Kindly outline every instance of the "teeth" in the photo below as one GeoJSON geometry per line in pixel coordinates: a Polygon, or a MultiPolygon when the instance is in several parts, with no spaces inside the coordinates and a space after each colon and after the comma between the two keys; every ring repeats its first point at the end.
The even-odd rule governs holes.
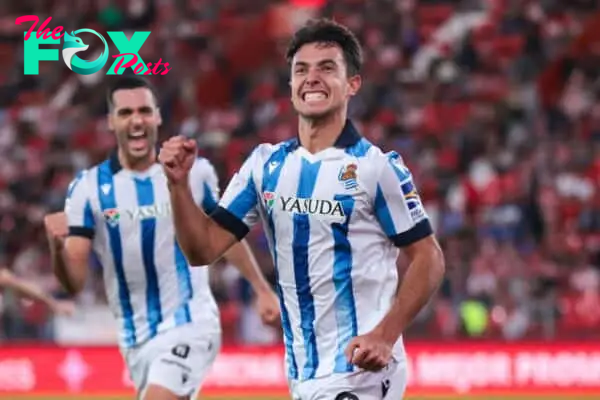
{"type": "Polygon", "coordinates": [[[307,102],[320,101],[326,99],[327,96],[324,93],[320,92],[315,92],[311,93],[306,93],[304,96],[304,100],[307,102]]]}
{"type": "Polygon", "coordinates": [[[132,138],[141,138],[146,136],[144,131],[136,131],[138,132],[133,132],[129,134],[129,137],[132,138]]]}

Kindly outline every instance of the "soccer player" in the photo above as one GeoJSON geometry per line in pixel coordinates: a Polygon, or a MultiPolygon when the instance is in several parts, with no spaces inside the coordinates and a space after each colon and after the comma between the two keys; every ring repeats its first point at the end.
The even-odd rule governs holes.
{"type": "Polygon", "coordinates": [[[163,143],[159,158],[167,175],[177,239],[192,263],[208,264],[245,236],[258,219],[264,223],[276,267],[290,389],[295,400],[350,400],[401,399],[406,387],[406,361],[401,334],[439,286],[445,270],[443,256],[409,171],[398,154],[383,152],[363,138],[347,118],[348,102],[361,86],[361,49],[356,37],[346,28],[329,20],[319,20],[308,24],[295,33],[287,52],[291,70],[291,99],[298,116],[298,137],[276,145],[264,144],[258,146],[231,180],[216,210],[208,215],[195,204],[188,177],[194,164],[195,142],[176,136],[163,143]],[[411,263],[400,283],[396,264],[400,248],[411,263]],[[199,241],[195,237],[205,237],[209,240],[199,241]]]}
{"type": "MultiPolygon", "coordinates": [[[[175,238],[167,181],[162,167],[157,161],[157,137],[161,119],[153,87],[143,79],[134,76],[119,78],[109,90],[108,97],[109,109],[108,126],[116,134],[118,149],[109,159],[80,174],[69,187],[64,212],[47,216],[45,221],[55,273],[66,288],[73,292],[81,291],[86,279],[88,262],[92,249],[101,261],[109,305],[120,324],[120,347],[140,399],[148,400],[165,400],[186,399],[195,395],[220,349],[220,323],[217,305],[210,290],[207,268],[191,268],[175,238]]],[[[240,243],[225,254],[229,262],[237,266],[252,285],[257,295],[257,303],[264,322],[279,322],[279,305],[276,295],[261,273],[246,243],[240,243]]],[[[208,160],[194,156],[188,177],[195,202],[209,213],[215,209],[217,200],[217,175],[208,160]]],[[[193,240],[204,241],[208,237],[198,236],[193,240]]]]}

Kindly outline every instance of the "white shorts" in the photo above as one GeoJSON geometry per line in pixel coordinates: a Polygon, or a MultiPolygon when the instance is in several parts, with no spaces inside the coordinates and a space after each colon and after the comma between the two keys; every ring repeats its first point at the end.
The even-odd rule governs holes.
{"type": "Polygon", "coordinates": [[[324,377],[302,382],[293,381],[290,385],[293,400],[401,400],[406,389],[407,381],[407,365],[405,361],[401,362],[393,361],[384,369],[377,372],[371,372],[363,370],[345,374],[334,374],[324,377]]]}
{"type": "Polygon", "coordinates": [[[124,350],[123,355],[132,380],[136,388],[139,398],[143,398],[145,390],[151,384],[164,387],[178,396],[197,396],[202,382],[215,360],[221,346],[221,332],[213,332],[207,333],[199,324],[187,324],[169,330],[160,334],[138,347],[124,350]]]}

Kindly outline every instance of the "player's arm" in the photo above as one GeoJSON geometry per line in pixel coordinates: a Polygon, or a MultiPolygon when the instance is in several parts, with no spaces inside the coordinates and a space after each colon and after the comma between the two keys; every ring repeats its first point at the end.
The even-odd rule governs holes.
{"type": "Polygon", "coordinates": [[[48,215],[44,219],[50,250],[51,261],[54,273],[61,284],[71,294],[77,294],[84,288],[87,277],[88,261],[91,253],[93,236],[95,231],[95,222],[88,195],[89,191],[84,178],[81,174],[69,186],[65,207],[65,211],[48,215]]]}
{"type": "Polygon", "coordinates": [[[14,275],[11,271],[6,268],[0,268],[0,287],[14,290],[19,295],[41,302],[54,312],[69,314],[68,313],[72,312],[72,306],[69,302],[65,302],[55,299],[44,291],[34,283],[18,277],[14,275]]]}
{"type": "MultiPolygon", "coordinates": [[[[236,267],[250,284],[257,295],[273,295],[272,289],[263,274],[247,241],[244,239],[234,244],[225,252],[223,257],[230,263],[236,267]]],[[[201,196],[202,200],[201,206],[204,212],[209,216],[219,209],[219,190],[218,177],[214,168],[208,160],[203,160],[204,168],[198,168],[200,174],[204,177],[195,180],[192,174],[192,186],[197,182],[197,186],[202,192],[201,196]]],[[[203,166],[201,162],[198,166],[203,166]]],[[[222,210],[217,213],[222,213],[222,210]]]]}
{"type": "Polygon", "coordinates": [[[399,337],[429,300],[440,285],[445,272],[445,264],[442,251],[435,237],[428,218],[417,192],[410,173],[400,160],[391,158],[382,167],[375,194],[375,213],[383,229],[393,243],[404,251],[409,261],[409,266],[400,285],[393,305],[387,314],[376,328],[389,343],[395,343],[399,337]]]}
{"type": "Polygon", "coordinates": [[[222,257],[228,249],[245,236],[250,229],[243,220],[245,215],[252,213],[257,203],[256,193],[252,186],[246,190],[238,188],[242,180],[251,185],[251,176],[243,173],[244,167],[231,181],[220,204],[210,216],[200,207],[195,203],[189,181],[188,176],[196,157],[196,146],[195,141],[179,137],[173,137],[163,144],[159,157],[167,176],[176,235],[179,244],[191,265],[205,265],[210,264],[222,257]]]}

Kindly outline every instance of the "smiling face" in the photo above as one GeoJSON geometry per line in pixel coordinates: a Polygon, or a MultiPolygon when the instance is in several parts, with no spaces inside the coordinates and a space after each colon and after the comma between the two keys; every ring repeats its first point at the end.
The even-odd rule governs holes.
{"type": "Polygon", "coordinates": [[[162,122],[160,114],[151,90],[144,87],[116,90],[112,95],[112,104],[108,123],[111,130],[115,132],[119,149],[130,165],[145,161],[152,156],[157,142],[158,128],[162,122]]]}
{"type": "Polygon", "coordinates": [[[349,100],[360,88],[361,80],[359,75],[348,76],[347,67],[342,49],[338,45],[326,43],[308,43],[299,48],[291,61],[291,80],[292,102],[295,109],[302,118],[315,120],[326,118],[331,115],[346,108],[349,100]]]}

